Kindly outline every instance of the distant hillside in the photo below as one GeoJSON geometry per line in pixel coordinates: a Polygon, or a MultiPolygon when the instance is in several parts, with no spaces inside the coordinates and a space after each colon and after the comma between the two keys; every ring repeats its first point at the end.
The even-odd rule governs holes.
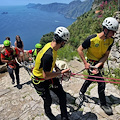
{"type": "Polygon", "coordinates": [[[69,3],[70,4],[59,3],[43,4],[44,5],[40,4],[33,4],[31,3],[26,6],[29,8],[39,9],[41,10],[51,12],[57,12],[64,15],[65,17],[75,19],[79,16],[85,13],[86,12],[87,12],[91,9],[92,5],[92,4],[94,0],[87,0],[83,2],[82,2],[79,0],[75,0],[69,3]]]}
{"type": "Polygon", "coordinates": [[[43,4],[31,4],[31,3],[27,5],[28,8],[32,8],[39,9],[43,11],[53,12],[57,12],[66,7],[68,4],[58,3],[45,4],[41,5],[43,4]]]}
{"type": "Polygon", "coordinates": [[[101,32],[102,28],[102,25],[101,25],[103,21],[106,17],[110,17],[111,15],[111,18],[118,9],[118,0],[95,0],[93,4],[93,7],[96,3],[96,8],[91,10],[77,18],[77,21],[73,23],[73,24],[68,27],[70,31],[71,35],[70,42],[70,44],[76,48],[77,47],[83,42],[88,35],[101,32]]]}
{"type": "MultiPolygon", "coordinates": [[[[75,54],[75,52],[79,45],[84,41],[86,37],[92,34],[101,32],[102,28],[102,22],[106,17],[110,16],[114,16],[114,14],[118,9],[118,0],[106,0],[106,2],[102,1],[100,1],[96,3],[93,4],[93,6],[96,6],[95,9],[93,9],[89,11],[78,17],[76,21],[71,25],[68,28],[70,32],[70,37],[69,44],[62,49],[58,52],[59,56],[60,57],[68,59],[69,56],[69,60],[70,59],[77,55],[78,53],[75,54]],[[67,51],[69,52],[67,53],[64,52],[67,51]],[[69,51],[74,51],[70,53],[69,51]],[[64,55],[63,55],[64,53],[66,54],[64,55]]],[[[51,40],[52,40],[53,35],[52,31],[51,33],[44,35],[43,36],[40,41],[40,43],[44,45],[51,40]]],[[[120,16],[119,16],[118,20],[119,18],[119,22],[120,20],[120,16]]]]}
{"type": "Polygon", "coordinates": [[[65,15],[65,17],[69,18],[73,18],[73,19],[78,17],[86,12],[87,12],[91,9],[92,5],[92,4],[94,0],[87,0],[83,2],[80,1],[80,0],[76,0],[74,1],[69,3],[68,6],[63,9],[58,13],[60,13],[65,15]]]}

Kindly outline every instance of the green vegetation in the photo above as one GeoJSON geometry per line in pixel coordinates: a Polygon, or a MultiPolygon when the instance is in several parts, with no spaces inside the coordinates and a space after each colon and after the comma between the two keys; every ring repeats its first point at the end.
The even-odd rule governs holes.
{"type": "Polygon", "coordinates": [[[44,45],[43,46],[47,43],[52,41],[53,40],[53,36],[54,34],[55,33],[51,32],[50,33],[43,35],[40,41],[40,44],[44,45]]]}
{"type": "Polygon", "coordinates": [[[61,59],[65,59],[69,61],[73,59],[75,55],[78,57],[80,56],[76,53],[78,52],[74,50],[73,47],[68,44],[69,45],[64,45],[66,46],[58,50],[58,58],[61,59]]]}
{"type": "MultiPolygon", "coordinates": [[[[109,2],[105,1],[107,2],[103,2],[94,10],[92,10],[88,12],[77,18],[77,21],[75,22],[70,26],[67,28],[70,30],[71,36],[70,41],[70,45],[71,45],[76,48],[77,47],[86,39],[86,37],[92,34],[101,32],[102,30],[102,25],[101,25],[103,21],[106,17],[113,16],[114,14],[117,10],[117,2],[118,4],[117,0],[113,0],[109,2]]],[[[102,2],[99,0],[97,0],[97,2],[99,4],[98,2],[102,2]]]]}
{"type": "MultiPolygon", "coordinates": [[[[117,68],[113,70],[111,68],[110,72],[111,71],[108,75],[107,77],[110,78],[120,79],[120,69],[118,68],[117,68]]],[[[120,81],[116,80],[111,80],[111,79],[108,81],[118,82],[120,82],[120,81]]],[[[120,84],[114,84],[117,85],[120,90],[120,84]]],[[[106,77],[105,75],[104,77],[106,77]]],[[[105,80],[107,81],[109,80],[105,80]]]]}
{"type": "Polygon", "coordinates": [[[90,91],[97,85],[93,85],[90,87],[89,88],[86,93],[86,94],[90,95],[90,91]]]}
{"type": "MultiPolygon", "coordinates": [[[[92,10],[91,10],[88,12],[83,14],[82,16],[78,17],[76,21],[71,25],[68,28],[70,32],[70,38],[69,42],[66,47],[62,48],[58,53],[59,55],[59,59],[64,59],[71,60],[76,56],[78,56],[78,53],[76,51],[79,45],[83,44],[82,43],[89,35],[101,32],[102,28],[102,25],[101,25],[103,21],[106,17],[113,16],[114,14],[117,10],[118,4],[117,6],[118,0],[113,0],[109,2],[106,0],[104,3],[103,0],[95,0],[94,3],[95,4],[99,5],[96,9],[92,10]],[[68,49],[70,50],[67,50],[68,49]]],[[[44,34],[40,41],[40,42],[43,46],[47,43],[53,40],[53,32],[52,32],[45,35],[44,34]]]]}

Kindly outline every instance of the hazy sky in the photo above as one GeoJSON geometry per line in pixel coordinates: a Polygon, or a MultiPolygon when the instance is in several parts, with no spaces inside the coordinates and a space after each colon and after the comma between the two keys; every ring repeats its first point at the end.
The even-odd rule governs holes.
{"type": "MultiPolygon", "coordinates": [[[[0,0],[0,6],[7,5],[25,5],[29,3],[37,3],[44,4],[56,2],[61,3],[69,3],[74,0],[0,0]]],[[[82,0],[80,1],[84,1],[86,0],[82,0]]]]}

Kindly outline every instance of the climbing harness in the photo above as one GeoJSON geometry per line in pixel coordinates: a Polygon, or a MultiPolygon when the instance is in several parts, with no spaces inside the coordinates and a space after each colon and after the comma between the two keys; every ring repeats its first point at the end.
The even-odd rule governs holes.
{"type": "Polygon", "coordinates": [[[8,64],[8,67],[11,69],[16,69],[16,64],[14,63],[10,63],[12,64],[8,64]]]}
{"type": "Polygon", "coordinates": [[[32,74],[31,77],[32,82],[37,85],[38,84],[40,84],[40,82],[44,82],[46,80],[43,78],[39,78],[35,76],[32,74]]]}

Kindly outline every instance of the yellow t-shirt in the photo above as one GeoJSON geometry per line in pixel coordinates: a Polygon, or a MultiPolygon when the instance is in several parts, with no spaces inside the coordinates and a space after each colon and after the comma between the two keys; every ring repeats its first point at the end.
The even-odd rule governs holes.
{"type": "Polygon", "coordinates": [[[56,60],[57,56],[57,51],[55,51],[51,45],[51,41],[50,43],[47,43],[44,47],[38,54],[36,58],[34,70],[33,68],[33,75],[39,78],[43,78],[43,72],[42,74],[43,70],[45,72],[52,72],[55,65],[56,60]]]}
{"type": "Polygon", "coordinates": [[[87,58],[89,59],[98,61],[103,57],[107,50],[110,50],[112,46],[114,40],[115,39],[111,38],[104,40],[100,39],[98,35],[95,34],[95,35],[90,36],[84,41],[82,45],[84,49],[87,49],[87,58]]]}

